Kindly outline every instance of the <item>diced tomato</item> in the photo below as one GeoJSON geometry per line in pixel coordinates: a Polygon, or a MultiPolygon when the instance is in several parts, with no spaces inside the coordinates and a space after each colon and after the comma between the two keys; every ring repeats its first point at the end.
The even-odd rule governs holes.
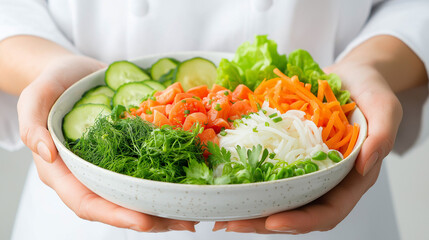
{"type": "Polygon", "coordinates": [[[198,136],[203,144],[207,144],[208,141],[210,141],[216,144],[219,144],[219,139],[217,135],[213,129],[209,128],[207,129],[206,129],[201,133],[198,136]]]}
{"type": "Polygon", "coordinates": [[[222,118],[226,120],[228,119],[230,108],[231,103],[230,102],[226,96],[221,96],[219,95],[217,100],[214,100],[211,105],[211,110],[215,110],[217,112],[216,117],[217,118],[222,118]]]}
{"type": "Polygon", "coordinates": [[[168,104],[166,105],[165,106],[165,110],[166,114],[164,114],[168,117],[169,117],[171,110],[173,107],[173,105],[172,104],[168,104]]]}
{"type": "Polygon", "coordinates": [[[199,112],[195,112],[187,116],[184,122],[183,127],[184,130],[189,130],[198,122],[200,126],[204,127],[208,124],[208,120],[207,116],[203,113],[199,112]]]}
{"type": "Polygon", "coordinates": [[[182,86],[180,82],[177,82],[167,87],[167,89],[176,89],[181,93],[185,92],[184,91],[182,86]]]}
{"type": "Polygon", "coordinates": [[[209,119],[209,122],[208,127],[212,128],[216,133],[219,133],[222,129],[226,129],[230,128],[230,124],[225,120],[221,118],[217,118],[219,119],[216,119],[212,122],[211,123],[209,119]]]}
{"type": "Polygon", "coordinates": [[[186,117],[184,116],[196,112],[201,112],[205,114],[206,114],[206,110],[204,106],[201,101],[199,101],[193,98],[186,98],[173,105],[173,106],[169,114],[169,120],[170,120],[172,124],[178,124],[182,125],[184,122],[186,117]]]}
{"type": "Polygon", "coordinates": [[[243,84],[239,84],[235,89],[232,94],[233,98],[238,99],[236,100],[244,99],[248,99],[248,94],[253,92],[245,85],[243,84]]]}
{"type": "Polygon", "coordinates": [[[157,97],[163,93],[163,91],[157,91],[154,93],[154,97],[157,97]]]}
{"type": "Polygon", "coordinates": [[[201,99],[202,99],[208,95],[209,93],[208,87],[205,85],[200,86],[194,87],[188,90],[187,93],[193,94],[201,99]]]}
{"type": "Polygon", "coordinates": [[[194,94],[186,93],[180,93],[176,94],[176,95],[174,99],[174,104],[175,104],[179,101],[186,98],[191,98],[195,96],[194,94]]]}
{"type": "Polygon", "coordinates": [[[160,127],[167,124],[167,125],[171,125],[171,123],[167,117],[163,114],[160,112],[156,110],[154,110],[153,117],[153,122],[156,126],[160,127]]]}
{"type": "Polygon", "coordinates": [[[226,88],[216,84],[213,84],[211,91],[213,93],[215,93],[222,90],[227,90],[226,88]]]}
{"type": "Polygon", "coordinates": [[[150,106],[150,110],[153,111],[151,112],[158,111],[164,115],[167,116],[166,111],[166,105],[160,105],[151,107],[150,106]]]}
{"type": "Polygon", "coordinates": [[[229,112],[229,117],[231,120],[235,120],[236,119],[241,118],[242,115],[246,115],[253,111],[249,101],[247,100],[240,100],[242,101],[238,101],[233,104],[232,105],[229,112]]]}
{"type": "Polygon", "coordinates": [[[159,96],[156,97],[157,102],[158,102],[161,104],[169,104],[173,103],[175,96],[179,93],[181,93],[179,89],[175,88],[171,88],[171,89],[168,88],[163,91],[162,92],[159,96]]]}
{"type": "Polygon", "coordinates": [[[147,99],[149,100],[144,101],[140,104],[140,108],[143,108],[145,110],[150,109],[148,108],[156,106],[160,105],[159,102],[155,101],[151,99],[147,99]]]}
{"type": "Polygon", "coordinates": [[[143,113],[139,116],[144,120],[145,120],[149,122],[153,122],[154,118],[154,114],[149,114],[143,113]]]}

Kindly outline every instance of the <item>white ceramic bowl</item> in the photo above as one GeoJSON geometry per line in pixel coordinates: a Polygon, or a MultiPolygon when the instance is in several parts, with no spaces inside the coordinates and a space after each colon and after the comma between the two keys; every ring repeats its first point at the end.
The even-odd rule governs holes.
{"type": "MultiPolygon", "coordinates": [[[[357,108],[352,115],[350,121],[360,124],[360,133],[355,147],[351,155],[342,161],[326,169],[309,174],[286,179],[267,182],[233,185],[195,185],[168,183],[136,178],[120,174],[101,168],[82,159],[73,153],[64,146],[64,137],[62,131],[62,121],[65,114],[69,112],[76,101],[80,99],[83,93],[94,86],[104,84],[104,70],[100,70],[82,79],[65,91],[52,108],[48,120],[48,127],[61,157],[72,173],[87,187],[100,196],[112,202],[124,207],[141,212],[162,217],[185,220],[200,221],[223,221],[256,218],[291,209],[304,205],[320,197],[338,184],[351,170],[367,133],[367,123],[361,111],[357,108]]],[[[131,61],[144,68],[150,67],[157,59],[164,57],[172,57],[182,61],[197,56],[206,58],[218,64],[222,58],[232,58],[232,54],[209,52],[185,52],[181,53],[162,54],[144,57],[131,61]]]]}

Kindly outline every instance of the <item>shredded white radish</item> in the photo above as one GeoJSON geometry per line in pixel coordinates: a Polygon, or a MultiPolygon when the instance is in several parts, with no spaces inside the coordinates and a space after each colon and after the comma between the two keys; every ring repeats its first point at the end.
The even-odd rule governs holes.
{"type": "MultiPolygon", "coordinates": [[[[259,112],[248,115],[249,117],[236,120],[234,129],[225,129],[226,135],[223,136],[219,135],[220,141],[220,146],[231,152],[233,158],[239,158],[234,148],[238,145],[250,149],[254,146],[259,144],[266,148],[271,153],[275,153],[275,159],[266,159],[274,164],[279,160],[291,163],[297,160],[307,158],[319,151],[329,152],[329,149],[322,139],[322,127],[318,128],[312,121],[305,119],[305,113],[298,110],[290,110],[283,114],[277,110],[269,107],[266,101],[259,112]],[[278,114],[274,117],[268,117],[274,113],[278,114]]],[[[330,160],[324,160],[322,161],[314,161],[319,167],[319,169],[324,169],[336,163],[330,160]]]]}

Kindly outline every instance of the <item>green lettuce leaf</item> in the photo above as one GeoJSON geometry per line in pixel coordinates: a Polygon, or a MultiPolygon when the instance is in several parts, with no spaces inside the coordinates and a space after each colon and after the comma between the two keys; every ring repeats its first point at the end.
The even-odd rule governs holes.
{"type": "Polygon", "coordinates": [[[255,41],[252,43],[246,42],[239,46],[232,61],[222,59],[219,65],[216,83],[229,89],[232,90],[239,84],[244,84],[253,90],[265,79],[269,79],[275,76],[272,71],[274,68],[278,68],[282,71],[286,70],[287,62],[286,55],[280,55],[277,51],[277,45],[273,40],[269,40],[266,35],[255,36],[255,41]]]}
{"type": "Polygon", "coordinates": [[[222,59],[217,70],[217,76],[216,84],[220,85],[231,90],[234,90],[239,84],[243,83],[243,80],[238,66],[234,63],[226,59],[222,59]]]}
{"type": "Polygon", "coordinates": [[[306,83],[310,83],[312,86],[311,90],[314,95],[317,95],[318,87],[318,80],[327,80],[331,88],[337,99],[341,105],[347,103],[350,98],[350,93],[347,91],[341,89],[341,80],[338,75],[332,73],[328,75],[324,73],[324,72],[307,51],[300,49],[298,49],[289,54],[287,67],[286,74],[290,77],[297,75],[300,81],[306,83]]]}

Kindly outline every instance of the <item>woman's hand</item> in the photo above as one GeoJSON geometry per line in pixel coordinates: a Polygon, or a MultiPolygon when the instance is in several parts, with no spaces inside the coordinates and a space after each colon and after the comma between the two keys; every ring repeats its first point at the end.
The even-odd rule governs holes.
{"type": "Polygon", "coordinates": [[[215,224],[214,230],[226,228],[226,231],[241,232],[276,233],[280,232],[294,234],[307,233],[313,231],[326,231],[332,229],[348,215],[366,191],[376,182],[381,166],[382,159],[391,151],[402,116],[402,109],[400,103],[383,77],[376,69],[368,65],[341,63],[325,69],[329,72],[334,72],[340,75],[346,89],[350,90],[353,99],[364,114],[368,122],[368,136],[363,145],[360,153],[356,161],[355,167],[340,184],[323,196],[309,204],[297,209],[275,214],[268,217],[250,220],[219,222],[215,224]]]}
{"type": "Polygon", "coordinates": [[[21,137],[23,141],[32,151],[40,179],[46,184],[55,190],[64,203],[81,218],[92,221],[99,221],[116,227],[133,229],[138,231],[153,232],[159,232],[171,230],[183,230],[194,231],[194,222],[165,219],[144,214],[121,207],[105,200],[89,190],[76,179],[68,169],[58,154],[55,146],[47,128],[47,119],[49,111],[56,100],[65,90],[78,80],[87,75],[104,67],[105,65],[91,58],[68,54],[51,62],[32,83],[22,91],[18,104],[18,111],[21,137]]]}

